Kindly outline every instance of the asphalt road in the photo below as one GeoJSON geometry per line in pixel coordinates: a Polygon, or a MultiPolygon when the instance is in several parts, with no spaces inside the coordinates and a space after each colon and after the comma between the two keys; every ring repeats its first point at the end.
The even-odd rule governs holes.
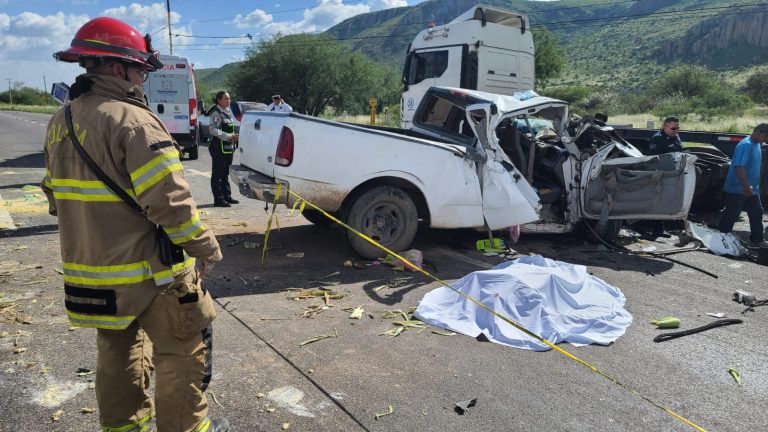
{"type": "MultiPolygon", "coordinates": [[[[263,244],[267,216],[263,203],[247,200],[230,209],[212,208],[209,187],[210,158],[203,148],[200,160],[183,162],[206,224],[216,231],[226,257],[207,282],[217,300],[219,317],[215,324],[214,378],[209,393],[212,417],[227,416],[236,431],[279,431],[285,422],[296,431],[683,431],[695,429],[649,402],[654,401],[709,431],[768,431],[768,358],[764,344],[768,329],[768,307],[741,316],[742,307],[729,300],[738,288],[768,299],[765,267],[700,251],[674,255],[677,260],[719,275],[716,279],[694,269],[660,259],[611,252],[572,236],[523,236],[516,250],[587,266],[591,273],[622,289],[635,322],[612,346],[562,347],[635,391],[622,387],[556,351],[532,352],[479,341],[462,335],[442,336],[430,331],[408,330],[393,338],[380,334],[394,326],[384,312],[399,309],[407,312],[438,284],[417,273],[395,273],[388,267],[345,268],[342,263],[354,256],[337,229],[319,229],[281,207],[277,212],[281,229],[270,232],[268,256],[261,261],[261,248],[246,248],[253,243],[263,244]],[[686,329],[712,322],[706,312],[721,312],[745,322],[662,343],[651,341],[659,332],[649,321],[667,316],[678,316],[686,329]],[[323,306],[323,299],[291,300],[289,290],[325,286],[347,294],[310,318],[303,316],[323,306]],[[477,404],[462,416],[454,411],[454,403],[477,398],[477,404]],[[350,320],[346,308],[363,306],[363,320],[350,320]],[[397,277],[411,277],[401,287],[377,289],[397,277]],[[300,342],[323,335],[338,336],[302,346],[300,342]],[[740,386],[726,370],[732,367],[741,374],[740,386]],[[392,405],[392,414],[375,419],[392,405]]],[[[48,115],[0,111],[0,346],[0,431],[98,431],[98,414],[80,412],[84,408],[94,408],[95,331],[69,328],[64,310],[57,227],[36,187],[44,173],[42,147],[48,115]]],[[[483,236],[475,232],[422,230],[414,244],[431,264],[428,268],[449,282],[502,261],[499,257],[487,257],[473,250],[473,242],[483,236]]],[[[628,247],[671,247],[665,244],[637,240],[628,247]]],[[[746,222],[741,221],[738,235],[746,235],[746,222]]]]}

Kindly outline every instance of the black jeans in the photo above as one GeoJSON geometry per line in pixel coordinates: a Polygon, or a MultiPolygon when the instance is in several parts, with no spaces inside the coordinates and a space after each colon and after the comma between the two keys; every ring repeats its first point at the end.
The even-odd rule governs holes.
{"type": "Polygon", "coordinates": [[[219,202],[231,198],[231,188],[229,182],[229,168],[233,160],[233,154],[224,154],[221,150],[221,144],[215,140],[211,140],[209,149],[212,159],[211,190],[215,201],[219,202]]]}
{"type": "Polygon", "coordinates": [[[758,243],[763,241],[763,226],[762,221],[763,211],[759,195],[754,193],[750,198],[740,193],[732,193],[724,192],[725,206],[718,224],[719,231],[726,233],[731,232],[735,223],[743,210],[747,212],[750,225],[750,241],[753,243],[758,243]]]}

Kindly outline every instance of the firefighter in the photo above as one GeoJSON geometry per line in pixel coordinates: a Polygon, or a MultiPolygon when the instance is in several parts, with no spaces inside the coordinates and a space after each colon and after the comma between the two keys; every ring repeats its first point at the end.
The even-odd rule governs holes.
{"type": "Polygon", "coordinates": [[[219,91],[215,97],[215,105],[209,112],[210,121],[209,132],[210,140],[209,149],[212,159],[211,187],[214,200],[214,207],[231,207],[231,204],[239,204],[238,200],[232,198],[229,180],[229,168],[233,160],[233,154],[238,142],[238,135],[235,131],[234,121],[228,110],[232,99],[226,91],[219,91]]]}
{"type": "Polygon", "coordinates": [[[221,432],[230,429],[227,420],[207,418],[208,406],[204,392],[211,378],[211,322],[215,316],[211,296],[201,285],[202,278],[222,257],[216,237],[201,222],[179,159],[179,149],[164,126],[146,105],[142,85],[148,73],[162,67],[151,47],[150,39],[122,21],[102,16],[89,21],[78,30],[68,49],[53,54],[58,61],[78,63],[86,70],[71,87],[70,103],[51,118],[44,143],[46,174],[41,184],[49,202],[49,213],[58,217],[66,309],[72,326],[97,328],[97,351],[96,394],[102,431],[147,431],[154,417],[159,432],[221,432]],[[163,228],[172,243],[183,248],[183,257],[169,263],[160,256],[156,235],[163,228]],[[102,176],[87,164],[75,146],[77,140],[90,158],[101,168],[102,176]],[[140,208],[138,212],[112,190],[123,189],[140,208]],[[155,400],[148,395],[150,374],[154,367],[156,379],[155,400]],[[67,108],[71,114],[72,135],[68,132],[67,108]]]}

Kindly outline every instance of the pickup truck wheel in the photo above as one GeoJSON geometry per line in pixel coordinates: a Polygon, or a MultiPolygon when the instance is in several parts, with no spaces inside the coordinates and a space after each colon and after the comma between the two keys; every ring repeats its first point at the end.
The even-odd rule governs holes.
{"type": "Polygon", "coordinates": [[[589,225],[589,227],[584,227],[584,231],[586,235],[587,240],[593,242],[600,242],[595,236],[595,234],[605,241],[611,243],[615,241],[619,234],[624,222],[623,220],[609,219],[604,225],[600,225],[597,220],[584,220],[583,223],[589,225]]]}
{"type": "Polygon", "coordinates": [[[320,212],[314,209],[305,208],[302,214],[303,217],[313,224],[320,227],[327,227],[329,226],[334,222],[328,218],[320,212]]]}
{"type": "MultiPolygon", "coordinates": [[[[390,249],[396,252],[402,251],[409,247],[416,233],[418,226],[418,215],[416,207],[409,195],[399,188],[388,186],[380,186],[371,189],[358,196],[351,204],[347,213],[346,223],[352,227],[390,249]]],[[[348,230],[347,237],[352,248],[361,256],[368,259],[375,259],[387,255],[385,252],[348,230]]]]}

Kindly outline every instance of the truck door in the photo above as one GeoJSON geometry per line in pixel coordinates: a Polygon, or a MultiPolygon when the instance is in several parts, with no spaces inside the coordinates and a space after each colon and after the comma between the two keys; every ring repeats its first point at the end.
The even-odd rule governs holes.
{"type": "Polygon", "coordinates": [[[516,92],[534,89],[534,57],[528,53],[480,45],[477,50],[478,64],[478,90],[499,94],[511,95],[516,92]]]}
{"type": "Polygon", "coordinates": [[[619,143],[612,143],[601,148],[597,153],[582,164],[582,187],[581,206],[584,217],[604,221],[610,219],[680,219],[686,217],[690,207],[695,187],[695,156],[687,153],[670,153],[654,156],[642,156],[634,149],[623,150],[626,146],[619,143]]]}
{"type": "Polygon", "coordinates": [[[462,52],[463,46],[446,46],[448,47],[430,48],[411,52],[406,59],[403,78],[405,89],[401,98],[401,116],[403,128],[410,127],[413,116],[423,96],[430,87],[437,86],[459,87],[461,83],[462,52]]]}
{"type": "Polygon", "coordinates": [[[505,155],[494,136],[498,115],[493,113],[492,105],[488,103],[470,105],[466,107],[466,121],[473,131],[477,139],[476,146],[477,153],[484,159],[478,163],[478,174],[481,188],[483,213],[487,226],[493,230],[500,229],[515,225],[536,222],[539,218],[539,201],[537,193],[505,155]]]}

